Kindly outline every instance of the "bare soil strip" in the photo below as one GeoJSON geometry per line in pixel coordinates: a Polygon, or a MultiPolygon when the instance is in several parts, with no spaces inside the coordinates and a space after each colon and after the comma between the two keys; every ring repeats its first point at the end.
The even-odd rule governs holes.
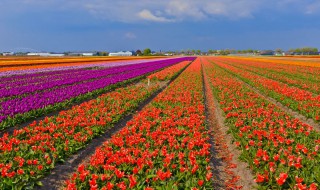
{"type": "Polygon", "coordinates": [[[53,170],[51,170],[50,174],[41,180],[42,186],[38,186],[34,189],[43,190],[49,190],[62,189],[64,184],[65,180],[69,179],[71,174],[75,172],[78,168],[78,165],[82,164],[86,164],[89,160],[91,156],[95,151],[97,147],[101,146],[104,142],[111,138],[112,135],[116,133],[124,127],[125,127],[127,122],[131,120],[135,114],[135,113],[139,112],[148,104],[160,93],[178,77],[192,62],[188,65],[176,76],[168,82],[161,84],[161,88],[158,90],[151,96],[140,104],[136,111],[129,114],[123,118],[112,128],[108,130],[103,134],[99,137],[92,140],[85,148],[81,150],[76,154],[71,156],[63,163],[57,164],[53,170]]]}
{"type": "Polygon", "coordinates": [[[212,181],[213,179],[213,183],[214,189],[221,190],[225,189],[226,188],[224,183],[227,179],[227,175],[224,171],[227,165],[219,155],[220,149],[218,144],[214,142],[214,135],[217,131],[213,129],[219,125],[217,119],[215,118],[214,111],[213,111],[215,108],[213,103],[212,102],[212,94],[210,94],[210,87],[208,83],[207,78],[204,76],[205,74],[202,67],[203,88],[205,104],[205,108],[207,127],[210,135],[210,139],[211,149],[210,147],[211,156],[210,165],[212,169],[213,176],[212,181]]]}
{"type": "Polygon", "coordinates": [[[254,178],[251,172],[248,168],[248,164],[243,162],[238,159],[240,152],[232,142],[232,136],[227,133],[228,127],[224,125],[224,119],[223,112],[213,94],[206,74],[203,69],[204,90],[205,94],[205,103],[206,107],[207,117],[208,126],[211,132],[212,148],[211,150],[212,154],[213,175],[217,177],[213,180],[215,189],[240,189],[241,187],[246,190],[249,189],[254,189],[258,185],[254,182],[254,178]],[[232,184],[235,186],[226,186],[226,184],[232,184]]]}

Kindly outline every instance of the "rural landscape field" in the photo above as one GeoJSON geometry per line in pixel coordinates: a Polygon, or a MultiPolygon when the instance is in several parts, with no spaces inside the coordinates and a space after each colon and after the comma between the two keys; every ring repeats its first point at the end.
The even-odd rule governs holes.
{"type": "Polygon", "coordinates": [[[116,0],[0,0],[0,190],[320,190],[320,24],[320,0],[116,0]]]}
{"type": "Polygon", "coordinates": [[[159,57],[83,57],[73,58],[7,57],[0,58],[0,173],[0,189],[155,189],[319,189],[320,181],[320,124],[320,58],[316,56],[274,57],[195,56],[173,57],[159,57]]]}

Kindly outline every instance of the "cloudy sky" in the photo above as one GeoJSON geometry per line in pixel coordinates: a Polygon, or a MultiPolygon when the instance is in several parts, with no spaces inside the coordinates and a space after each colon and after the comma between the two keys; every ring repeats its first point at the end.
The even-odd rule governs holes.
{"type": "Polygon", "coordinates": [[[245,49],[249,48],[260,49],[271,49],[280,48],[285,49],[296,47],[312,46],[320,48],[320,0],[159,0],[118,0],[114,1],[108,0],[0,0],[0,51],[53,51],[57,52],[68,51],[80,51],[103,50],[110,51],[143,49],[148,47],[155,51],[164,50],[177,50],[198,49],[202,50],[231,48],[236,49],[245,49]]]}

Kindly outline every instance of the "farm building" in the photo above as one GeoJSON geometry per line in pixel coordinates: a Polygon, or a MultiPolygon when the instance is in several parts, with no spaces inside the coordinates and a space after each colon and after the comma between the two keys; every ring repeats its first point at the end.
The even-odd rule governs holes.
{"type": "Polygon", "coordinates": [[[12,52],[3,52],[2,55],[5,56],[11,56],[15,54],[12,52]]]}
{"type": "Polygon", "coordinates": [[[82,53],[82,56],[93,56],[95,54],[93,53],[82,53]]]}
{"type": "Polygon", "coordinates": [[[43,57],[51,56],[49,57],[53,56],[56,57],[60,57],[64,56],[64,54],[50,53],[28,53],[27,56],[45,56],[43,57]]]}
{"type": "Polygon", "coordinates": [[[125,51],[122,51],[114,53],[109,53],[109,56],[132,56],[133,55],[132,52],[128,51],[124,52],[125,51]]]}

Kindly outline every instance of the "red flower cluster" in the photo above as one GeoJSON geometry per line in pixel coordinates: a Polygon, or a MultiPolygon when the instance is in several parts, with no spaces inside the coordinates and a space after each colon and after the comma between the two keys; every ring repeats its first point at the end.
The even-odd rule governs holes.
{"type": "Polygon", "coordinates": [[[317,174],[320,172],[320,162],[318,149],[320,141],[320,134],[311,128],[312,127],[298,120],[291,117],[277,108],[276,106],[263,99],[236,79],[234,75],[225,71],[229,66],[220,62],[216,62],[216,58],[211,58],[212,62],[208,61],[204,61],[204,68],[208,75],[211,79],[212,89],[220,104],[220,106],[225,113],[226,117],[225,122],[229,129],[238,147],[242,152],[241,158],[247,162],[252,170],[256,175],[255,181],[261,186],[266,189],[272,189],[300,187],[304,186],[311,189],[318,186],[317,182],[319,179],[317,174]],[[295,176],[300,180],[296,181],[295,176]]]}
{"type": "Polygon", "coordinates": [[[199,60],[196,60],[166,89],[161,93],[148,105],[140,112],[136,114],[132,120],[128,122],[126,126],[109,140],[105,142],[103,146],[97,149],[95,153],[90,160],[90,164],[80,171],[76,172],[71,179],[66,182],[66,189],[92,188],[90,182],[95,174],[100,177],[97,181],[98,188],[105,189],[109,189],[106,185],[111,184],[122,189],[134,188],[155,189],[159,188],[170,189],[175,188],[179,189],[204,188],[212,188],[211,179],[212,175],[209,164],[210,150],[209,138],[205,126],[205,121],[202,86],[201,67],[199,60]],[[86,174],[86,178],[81,178],[84,172],[86,174]]]}
{"type": "Polygon", "coordinates": [[[239,77],[246,82],[260,90],[262,92],[294,110],[299,112],[309,118],[313,118],[315,121],[319,121],[320,111],[320,95],[313,93],[304,89],[305,88],[300,88],[293,86],[262,76],[251,71],[249,71],[237,66],[240,64],[231,63],[224,60],[216,60],[215,58],[215,63],[221,67],[233,73],[239,77]]]}
{"type": "MultiPolygon", "coordinates": [[[[151,86],[147,86],[147,80],[143,80],[138,84],[128,86],[100,96],[96,99],[89,101],[73,107],[69,110],[60,112],[57,116],[48,117],[38,122],[34,122],[28,126],[19,130],[15,130],[13,135],[4,134],[0,141],[0,172],[2,176],[0,180],[0,189],[11,189],[12,186],[19,187],[25,187],[35,182],[54,167],[55,163],[64,159],[87,145],[91,139],[97,136],[114,125],[124,115],[137,108],[138,104],[149,97],[154,92],[160,88],[159,81],[154,81],[151,86]]],[[[82,168],[78,168],[81,172],[80,179],[82,180],[87,178],[88,172],[82,168]]],[[[122,146],[124,142],[122,138],[114,139],[115,146],[122,146]]],[[[135,184],[136,177],[131,175],[131,185],[135,184]]],[[[90,179],[94,187],[98,179],[90,179]]],[[[117,172],[119,177],[124,174],[121,170],[117,172]]],[[[162,72],[164,77],[167,74],[172,72],[162,72]]],[[[102,178],[107,179],[108,175],[102,178]]],[[[169,66],[167,69],[172,70],[169,66]]]]}
{"type": "Polygon", "coordinates": [[[169,67],[168,69],[165,69],[161,71],[155,73],[148,76],[148,79],[154,80],[158,80],[162,81],[167,80],[173,77],[179,71],[187,66],[190,62],[191,61],[184,61],[182,62],[169,67]]]}

